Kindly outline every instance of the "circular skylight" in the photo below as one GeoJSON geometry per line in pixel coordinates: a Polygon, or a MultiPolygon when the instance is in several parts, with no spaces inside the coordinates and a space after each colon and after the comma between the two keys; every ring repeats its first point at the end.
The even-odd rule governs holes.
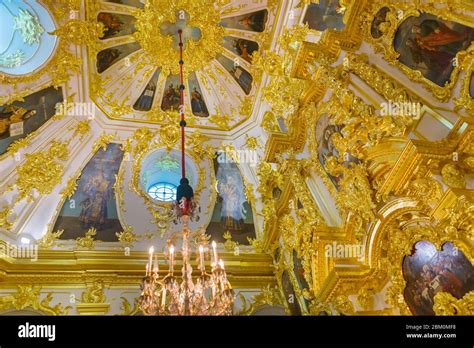
{"type": "Polygon", "coordinates": [[[175,200],[176,200],[177,187],[174,185],[169,183],[163,182],[152,185],[148,190],[148,194],[154,199],[157,200],[164,202],[171,202],[175,200]]]}
{"type": "MultiPolygon", "coordinates": [[[[155,203],[160,202],[171,202],[176,200],[176,191],[182,177],[181,168],[181,155],[180,151],[174,150],[168,152],[164,149],[157,149],[145,156],[141,164],[140,173],[140,193],[152,199],[155,203]]],[[[192,159],[187,156],[186,161],[186,175],[192,187],[196,188],[198,175],[196,167],[192,159]]]]}

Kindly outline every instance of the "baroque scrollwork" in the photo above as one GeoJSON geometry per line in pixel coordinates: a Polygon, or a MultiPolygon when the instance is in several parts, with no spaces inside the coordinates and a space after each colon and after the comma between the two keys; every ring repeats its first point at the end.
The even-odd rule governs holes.
{"type": "Polygon", "coordinates": [[[63,142],[53,141],[47,150],[42,151],[31,154],[25,154],[25,162],[17,168],[18,177],[16,182],[8,188],[11,190],[17,189],[21,199],[28,198],[33,199],[33,189],[40,194],[50,194],[59,183],[64,172],[64,162],[68,159],[69,151],[68,147],[69,141],[63,142]]]}
{"type": "Polygon", "coordinates": [[[54,306],[50,304],[53,298],[53,292],[47,293],[45,297],[41,300],[40,298],[41,294],[41,286],[19,286],[16,293],[13,293],[8,295],[0,296],[0,310],[4,311],[9,310],[15,310],[19,311],[27,309],[33,309],[48,315],[67,315],[71,307],[69,306],[64,308],[60,302],[54,306]]]}
{"type": "Polygon", "coordinates": [[[445,292],[441,292],[436,294],[434,300],[435,302],[433,307],[436,315],[445,315],[449,316],[458,315],[472,315],[474,312],[474,292],[470,292],[460,299],[456,298],[450,294],[445,292]]]}
{"type": "Polygon", "coordinates": [[[269,285],[262,289],[261,292],[253,296],[250,301],[245,298],[242,293],[239,296],[243,304],[241,309],[238,315],[247,316],[251,315],[259,309],[265,306],[283,306],[284,300],[278,288],[269,285]]]}

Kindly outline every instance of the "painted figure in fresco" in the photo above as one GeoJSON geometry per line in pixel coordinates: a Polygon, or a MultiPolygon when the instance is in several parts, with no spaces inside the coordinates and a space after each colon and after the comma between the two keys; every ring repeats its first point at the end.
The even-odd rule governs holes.
{"type": "Polygon", "coordinates": [[[220,177],[219,193],[222,200],[221,221],[225,229],[236,231],[242,230],[244,224],[244,220],[246,216],[246,210],[244,206],[246,199],[243,190],[243,185],[235,173],[229,172],[227,177],[220,177]]]}
{"type": "Polygon", "coordinates": [[[308,288],[309,288],[309,285],[306,280],[305,275],[305,270],[301,260],[298,256],[297,252],[294,249],[293,254],[293,259],[295,276],[297,280],[301,290],[308,288]]]}
{"type": "Polygon", "coordinates": [[[234,67],[230,72],[242,88],[246,94],[249,94],[251,90],[252,86],[252,77],[246,70],[239,66],[234,66],[234,67]]]}
{"type": "Polygon", "coordinates": [[[180,92],[178,86],[176,87],[175,88],[173,83],[171,83],[165,91],[164,94],[162,104],[162,109],[165,111],[172,110],[176,110],[179,108],[180,102],[180,92]]]}
{"type": "Polygon", "coordinates": [[[474,36],[474,29],[454,22],[443,21],[432,15],[427,14],[423,14],[419,17],[410,17],[400,26],[395,37],[395,48],[400,54],[400,62],[412,69],[420,71],[425,77],[440,86],[444,86],[449,81],[455,65],[454,63],[457,53],[468,48],[474,36]]]}
{"type": "Polygon", "coordinates": [[[36,115],[36,110],[28,110],[24,108],[11,105],[7,107],[1,111],[0,116],[0,138],[4,138],[8,137],[9,129],[10,125],[16,123],[25,121],[31,117],[36,115]]]}
{"type": "Polygon", "coordinates": [[[111,182],[105,178],[101,170],[99,170],[95,176],[90,176],[86,184],[83,188],[83,193],[86,198],[80,203],[82,209],[79,218],[85,229],[92,227],[101,230],[105,223],[107,218],[107,201],[110,197],[111,193],[111,182]]]}
{"type": "Polygon", "coordinates": [[[351,154],[340,154],[336,145],[337,141],[343,137],[342,132],[344,125],[333,125],[329,124],[329,117],[326,113],[319,118],[316,128],[316,139],[318,146],[318,159],[326,173],[337,189],[339,189],[339,184],[342,178],[343,177],[330,175],[327,170],[326,165],[327,159],[330,157],[341,158],[341,156],[345,156],[343,164],[349,168],[353,162],[356,164],[361,163],[361,160],[355,157],[351,154]]]}
{"type": "Polygon", "coordinates": [[[242,58],[250,63],[252,63],[252,57],[251,55],[254,51],[258,50],[258,46],[259,45],[254,42],[242,39],[234,39],[233,42],[233,46],[238,55],[242,58]]]}
{"type": "Polygon", "coordinates": [[[99,21],[104,24],[105,29],[103,38],[105,39],[111,37],[115,35],[121,31],[123,27],[123,23],[118,16],[111,13],[103,13],[103,12],[98,15],[98,21],[99,21]]]}
{"type": "Polygon", "coordinates": [[[106,150],[101,149],[97,151],[81,172],[81,176],[78,182],[76,191],[70,200],[65,201],[62,207],[55,224],[54,230],[63,230],[64,232],[60,238],[64,240],[69,240],[81,237],[91,228],[95,228],[98,232],[96,238],[102,241],[112,242],[117,240],[116,232],[122,230],[118,215],[117,206],[114,189],[115,180],[122,162],[124,153],[121,148],[120,144],[112,143],[107,146],[106,150]]]}
{"type": "Polygon", "coordinates": [[[425,20],[419,25],[414,25],[411,31],[415,34],[415,38],[407,40],[407,46],[411,49],[413,60],[417,63],[424,63],[431,70],[439,71],[444,75],[452,69],[452,61],[459,50],[463,48],[464,41],[468,36],[467,32],[459,33],[450,29],[444,23],[434,20],[425,20]]]}
{"type": "Polygon", "coordinates": [[[27,136],[41,127],[55,114],[57,105],[63,101],[62,88],[56,89],[53,87],[49,87],[24,97],[24,101],[17,101],[10,105],[0,106],[0,155],[4,153],[13,142],[27,136]],[[20,126],[21,122],[23,127],[15,127],[16,125],[20,126]]]}
{"type": "Polygon", "coordinates": [[[383,34],[383,26],[386,25],[387,21],[387,15],[390,11],[389,7],[384,7],[376,14],[372,23],[371,28],[371,34],[373,38],[380,38],[383,34]]]}
{"type": "Polygon", "coordinates": [[[198,116],[208,116],[209,114],[205,103],[202,94],[198,91],[196,87],[194,87],[191,93],[191,104],[193,113],[198,116]]]}
{"type": "MultiPolygon", "coordinates": [[[[318,123],[316,130],[316,135],[318,146],[318,157],[319,161],[326,171],[326,162],[327,158],[333,156],[339,159],[339,154],[337,150],[332,141],[332,136],[337,133],[341,132],[342,128],[341,126],[333,125],[329,125],[329,118],[327,115],[323,115],[318,123]]],[[[329,177],[336,187],[338,187],[341,178],[333,176],[327,173],[328,177],[329,177]]]]}
{"type": "Polygon", "coordinates": [[[310,5],[305,16],[304,23],[308,23],[310,29],[321,31],[328,29],[333,29],[340,30],[345,27],[343,20],[345,9],[344,7],[340,5],[338,0],[320,0],[319,4],[310,4],[310,5]]]}
{"type": "Polygon", "coordinates": [[[120,57],[121,53],[121,51],[115,48],[110,48],[112,49],[107,49],[103,51],[99,52],[97,60],[97,69],[99,73],[103,72],[108,68],[120,57]]]}
{"type": "Polygon", "coordinates": [[[403,271],[407,284],[405,291],[405,298],[413,314],[418,315],[434,315],[433,307],[435,295],[440,292],[448,292],[457,298],[461,298],[468,292],[474,290],[474,269],[466,257],[450,243],[445,244],[442,251],[437,251],[431,243],[423,241],[416,244],[415,248],[415,253],[411,256],[405,258],[403,266],[403,271]]]}
{"type": "Polygon", "coordinates": [[[423,21],[420,25],[415,24],[412,29],[412,30],[415,35],[415,39],[419,47],[427,51],[440,52],[440,51],[449,53],[454,56],[464,46],[463,41],[470,36],[468,31],[459,32],[452,30],[442,22],[436,20],[428,19],[423,21]]]}
{"type": "Polygon", "coordinates": [[[215,176],[217,184],[215,188],[217,192],[217,197],[212,214],[211,221],[207,228],[206,233],[212,237],[216,242],[226,242],[224,236],[228,231],[231,235],[233,241],[237,242],[241,245],[249,245],[249,238],[256,238],[255,228],[251,203],[246,199],[244,181],[238,166],[235,161],[237,159],[231,159],[229,154],[222,152],[217,152],[214,161],[215,176]]]}
{"type": "Polygon", "coordinates": [[[156,89],[156,83],[153,81],[149,81],[151,82],[147,85],[145,90],[138,100],[134,107],[136,110],[143,111],[149,111],[152,107],[153,102],[156,89]]]}
{"type": "Polygon", "coordinates": [[[267,16],[265,11],[260,11],[255,13],[254,13],[244,17],[244,18],[239,19],[239,24],[241,25],[247,30],[258,32],[262,32],[265,30],[265,26],[266,18],[267,16]]]}

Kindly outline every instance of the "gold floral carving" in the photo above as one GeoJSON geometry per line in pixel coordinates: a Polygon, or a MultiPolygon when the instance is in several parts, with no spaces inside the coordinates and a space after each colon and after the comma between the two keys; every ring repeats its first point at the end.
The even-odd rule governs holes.
{"type": "Polygon", "coordinates": [[[79,11],[81,7],[81,0],[65,0],[58,2],[55,0],[42,0],[42,3],[46,5],[54,15],[57,19],[65,18],[69,16],[74,13],[79,11]]]}
{"type": "Polygon", "coordinates": [[[474,115],[474,95],[471,95],[471,84],[473,80],[474,72],[474,50],[472,50],[466,58],[464,63],[462,67],[465,74],[460,93],[461,95],[460,97],[454,100],[456,106],[456,110],[466,109],[468,115],[474,115]]]}
{"type": "Polygon", "coordinates": [[[120,243],[121,243],[125,246],[130,246],[137,241],[138,241],[138,237],[134,232],[132,227],[127,225],[122,232],[120,232],[116,233],[116,235],[120,243]]]}
{"type": "Polygon", "coordinates": [[[13,223],[9,220],[9,217],[12,213],[8,206],[4,206],[2,210],[0,212],[0,227],[7,229],[5,230],[9,230],[13,227],[13,223]]]}
{"type": "Polygon", "coordinates": [[[383,71],[376,66],[369,63],[369,57],[365,54],[356,54],[348,52],[344,61],[343,66],[346,71],[355,74],[365,81],[379,94],[387,100],[395,102],[418,103],[421,101],[415,96],[400,83],[396,81],[393,77],[383,71]]]}
{"type": "Polygon", "coordinates": [[[224,246],[225,250],[230,251],[234,251],[239,244],[238,242],[232,241],[232,236],[230,232],[231,231],[226,231],[223,235],[223,237],[225,240],[224,246]]]}
{"type": "Polygon", "coordinates": [[[107,149],[107,146],[113,142],[116,137],[116,134],[108,134],[104,132],[100,136],[95,142],[93,146],[92,152],[95,153],[100,149],[104,151],[108,150],[107,149]]]}
{"type": "Polygon", "coordinates": [[[429,211],[430,207],[438,202],[442,198],[443,192],[442,186],[439,182],[434,179],[430,177],[425,177],[421,178],[418,178],[411,181],[405,193],[406,196],[416,199],[420,205],[429,211]]]}
{"type": "Polygon", "coordinates": [[[258,142],[257,138],[253,137],[251,137],[247,136],[246,139],[245,145],[250,149],[252,150],[256,150],[258,146],[258,142]]]}
{"type": "Polygon", "coordinates": [[[117,199],[117,201],[118,209],[123,212],[125,211],[124,204],[125,206],[124,192],[123,187],[124,185],[125,167],[124,163],[127,162],[130,155],[131,154],[127,151],[123,145],[122,147],[122,151],[124,151],[124,159],[119,169],[118,174],[115,175],[115,181],[113,185],[113,189],[116,195],[117,199]]]}
{"type": "Polygon", "coordinates": [[[194,131],[191,135],[187,137],[187,145],[195,155],[196,157],[201,158],[206,157],[213,158],[215,152],[214,148],[210,145],[205,143],[211,139],[207,136],[198,131],[194,131]]]}
{"type": "Polygon", "coordinates": [[[81,237],[76,239],[76,244],[78,248],[82,248],[92,250],[95,246],[96,241],[93,237],[97,234],[97,230],[95,228],[91,228],[85,233],[85,237],[81,237]]]}
{"type": "Polygon", "coordinates": [[[239,297],[242,302],[242,308],[238,314],[236,315],[247,316],[251,315],[261,308],[267,306],[273,307],[276,306],[284,306],[285,301],[282,297],[281,293],[277,287],[273,287],[269,285],[264,288],[257,294],[253,296],[250,301],[245,298],[241,293],[239,297]]]}
{"type": "Polygon", "coordinates": [[[78,184],[77,181],[79,179],[78,176],[73,176],[68,179],[66,186],[61,192],[61,196],[68,198],[66,199],[71,199],[71,198],[75,193],[77,189],[78,184]]]}
{"type": "Polygon", "coordinates": [[[69,306],[65,308],[62,307],[61,303],[56,304],[55,306],[51,306],[50,303],[53,298],[53,293],[48,293],[44,299],[40,300],[41,292],[41,286],[18,286],[17,292],[9,295],[0,296],[0,310],[4,311],[9,310],[15,310],[19,311],[27,309],[32,309],[48,315],[67,315],[71,307],[69,306]]]}
{"type": "Polygon", "coordinates": [[[24,148],[30,144],[32,139],[36,136],[36,132],[32,132],[25,137],[21,139],[19,139],[15,141],[8,147],[7,151],[7,155],[11,156],[15,156],[20,150],[24,148]]]}
{"type": "Polygon", "coordinates": [[[361,287],[357,295],[357,300],[358,302],[364,310],[373,310],[375,305],[375,292],[373,288],[369,288],[364,286],[365,287],[361,287]]]}
{"type": "Polygon", "coordinates": [[[104,303],[106,302],[106,296],[104,290],[104,285],[102,281],[100,280],[96,280],[82,293],[81,297],[82,303],[89,303],[93,304],[104,303]]]}
{"type": "Polygon", "coordinates": [[[349,297],[342,295],[338,295],[340,296],[337,296],[333,303],[334,308],[337,313],[344,315],[352,315],[356,312],[355,311],[353,304],[348,298],[349,297]]]}
{"type": "Polygon", "coordinates": [[[463,189],[466,185],[466,181],[462,169],[458,165],[451,163],[447,163],[449,164],[445,164],[441,170],[442,179],[444,183],[451,187],[463,189]]]}
{"type": "Polygon", "coordinates": [[[162,73],[166,76],[179,73],[179,66],[175,63],[179,61],[179,52],[172,47],[173,38],[162,34],[160,27],[165,22],[173,23],[177,20],[176,16],[179,11],[183,11],[189,15],[188,26],[200,28],[201,38],[198,42],[188,41],[184,54],[184,58],[188,72],[200,70],[213,59],[223,50],[221,42],[225,34],[224,28],[219,25],[221,8],[228,1],[198,0],[184,0],[177,3],[161,0],[150,0],[145,5],[144,9],[136,11],[136,24],[137,32],[133,35],[145,52],[145,57],[154,65],[160,68],[162,73]]]}
{"type": "Polygon", "coordinates": [[[72,43],[76,45],[82,45],[89,44],[95,42],[99,38],[103,36],[104,27],[102,23],[95,24],[75,19],[70,20],[64,25],[50,34],[55,35],[69,43],[72,43]]]}
{"type": "Polygon", "coordinates": [[[335,157],[329,157],[326,163],[328,172],[335,177],[341,177],[340,184],[342,194],[338,194],[336,198],[336,202],[340,208],[344,211],[345,215],[351,214],[355,214],[366,222],[372,221],[375,217],[374,213],[375,205],[373,201],[374,192],[373,191],[370,184],[367,171],[364,165],[360,164],[354,164],[349,168],[339,163],[335,157]]]}
{"type": "Polygon", "coordinates": [[[181,134],[180,133],[180,128],[176,125],[171,124],[169,125],[161,128],[160,131],[160,135],[159,144],[166,147],[167,150],[169,151],[177,144],[180,139],[181,134]]]}
{"type": "Polygon", "coordinates": [[[122,302],[121,305],[120,309],[123,311],[121,315],[128,316],[133,316],[139,313],[139,298],[137,297],[134,302],[133,309],[127,298],[123,297],[121,297],[122,302]]]}
{"type": "Polygon", "coordinates": [[[43,249],[51,249],[54,244],[61,236],[64,232],[64,230],[60,230],[56,232],[49,231],[42,237],[38,244],[39,247],[43,249]]]}
{"type": "Polygon", "coordinates": [[[90,121],[86,120],[82,121],[80,121],[77,125],[72,136],[75,137],[79,135],[80,136],[80,140],[81,142],[84,138],[90,131],[91,130],[90,121]]]}
{"type": "Polygon", "coordinates": [[[35,190],[41,195],[50,194],[53,190],[60,182],[64,172],[64,166],[63,162],[68,159],[69,152],[68,148],[69,142],[61,143],[57,141],[53,141],[48,150],[41,151],[31,154],[25,154],[26,159],[24,163],[16,168],[18,175],[16,183],[9,188],[10,190],[16,187],[21,198],[32,197],[32,191],[35,190]]]}
{"type": "Polygon", "coordinates": [[[249,243],[254,249],[257,253],[263,253],[264,251],[264,246],[262,240],[258,239],[254,239],[249,237],[247,237],[247,239],[249,243]]]}
{"type": "Polygon", "coordinates": [[[444,316],[465,315],[474,315],[474,290],[464,295],[462,299],[457,299],[449,293],[441,292],[435,295],[434,300],[434,304],[433,308],[436,315],[444,316]]]}

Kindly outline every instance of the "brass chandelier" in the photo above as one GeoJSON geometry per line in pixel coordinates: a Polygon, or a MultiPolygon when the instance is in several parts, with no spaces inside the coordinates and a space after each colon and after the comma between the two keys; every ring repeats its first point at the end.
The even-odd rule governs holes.
{"type": "Polygon", "coordinates": [[[208,251],[206,247],[207,242],[202,232],[193,235],[189,228],[189,220],[198,219],[199,207],[193,199],[194,194],[185,173],[185,127],[184,98],[183,49],[182,30],[179,30],[180,70],[180,98],[181,134],[182,178],[177,189],[177,195],[172,211],[176,223],[181,222],[183,225],[182,232],[174,237],[182,237],[182,262],[181,277],[175,276],[176,256],[175,246],[169,240],[167,254],[169,267],[167,275],[162,278],[159,277],[159,271],[158,258],[152,246],[149,253],[149,260],[146,266],[146,273],[141,285],[141,295],[139,301],[139,308],[146,315],[198,316],[210,315],[214,316],[221,315],[233,315],[234,293],[226,274],[223,261],[219,260],[215,242],[212,243],[212,252],[210,266],[210,273],[206,272],[205,257],[208,251]],[[198,262],[200,274],[194,283],[191,262],[192,253],[189,242],[190,236],[200,235],[200,241],[198,249],[195,253],[198,262]]]}
{"type": "Polygon", "coordinates": [[[146,267],[146,275],[142,283],[142,292],[139,303],[141,311],[146,315],[198,316],[210,315],[214,316],[225,315],[232,315],[234,298],[233,290],[227,278],[223,261],[218,259],[215,242],[212,243],[211,271],[207,274],[204,260],[205,256],[204,245],[199,245],[199,268],[200,274],[194,283],[192,276],[191,257],[192,252],[189,245],[190,231],[188,227],[188,216],[182,218],[183,225],[182,240],[182,265],[180,281],[175,275],[175,249],[173,245],[168,247],[169,270],[167,275],[160,279],[158,262],[156,254],[153,263],[153,248],[150,249],[150,257],[146,267]]]}

